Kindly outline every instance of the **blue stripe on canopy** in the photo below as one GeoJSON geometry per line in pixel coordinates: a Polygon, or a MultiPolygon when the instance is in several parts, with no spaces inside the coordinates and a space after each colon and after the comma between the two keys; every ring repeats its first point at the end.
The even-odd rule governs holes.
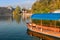
{"type": "Polygon", "coordinates": [[[59,20],[60,18],[60,14],[58,13],[50,13],[48,14],[34,14],[30,17],[33,19],[44,20],[59,20]]]}

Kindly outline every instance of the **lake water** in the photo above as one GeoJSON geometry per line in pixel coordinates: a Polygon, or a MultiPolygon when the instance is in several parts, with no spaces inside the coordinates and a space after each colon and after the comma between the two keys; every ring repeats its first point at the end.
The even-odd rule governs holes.
{"type": "Polygon", "coordinates": [[[54,37],[49,37],[49,36],[45,37],[46,35],[43,35],[43,37],[42,36],[40,36],[41,34],[39,34],[40,37],[34,35],[38,35],[38,33],[34,34],[35,32],[32,32],[28,30],[26,25],[26,21],[29,21],[28,19],[24,19],[21,16],[16,16],[14,18],[9,16],[0,16],[0,40],[49,40],[47,38],[48,37],[50,40],[60,40],[60,39],[57,38],[54,38],[54,37]],[[33,35],[32,35],[33,34],[33,35]]]}

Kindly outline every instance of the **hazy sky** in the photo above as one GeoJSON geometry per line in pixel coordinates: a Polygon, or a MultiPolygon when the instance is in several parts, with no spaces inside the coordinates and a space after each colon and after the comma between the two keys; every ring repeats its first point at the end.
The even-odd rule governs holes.
{"type": "Polygon", "coordinates": [[[23,7],[30,8],[32,5],[36,0],[0,0],[0,6],[10,6],[10,5],[14,7],[16,7],[18,5],[22,7],[23,9],[23,7]]]}

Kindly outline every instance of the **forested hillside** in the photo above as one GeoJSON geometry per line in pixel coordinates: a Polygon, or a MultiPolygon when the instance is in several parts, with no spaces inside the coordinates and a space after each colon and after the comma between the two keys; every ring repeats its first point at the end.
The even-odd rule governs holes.
{"type": "Polygon", "coordinates": [[[32,6],[32,12],[35,13],[45,13],[52,12],[56,10],[60,9],[60,0],[39,0],[35,2],[32,6]]]}

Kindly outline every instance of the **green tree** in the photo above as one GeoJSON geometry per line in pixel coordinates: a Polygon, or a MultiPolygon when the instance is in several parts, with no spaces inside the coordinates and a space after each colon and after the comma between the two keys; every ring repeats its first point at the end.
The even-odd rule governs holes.
{"type": "Polygon", "coordinates": [[[20,21],[21,15],[19,15],[21,10],[21,9],[18,5],[13,12],[13,17],[16,21],[17,22],[19,23],[20,21]]]}
{"type": "Polygon", "coordinates": [[[32,12],[35,13],[43,13],[54,12],[52,11],[56,10],[60,9],[60,0],[39,0],[41,1],[36,1],[32,6],[32,12]]]}
{"type": "Polygon", "coordinates": [[[15,10],[16,12],[16,14],[20,14],[20,7],[18,5],[15,10]]]}
{"type": "Polygon", "coordinates": [[[13,12],[13,15],[17,15],[20,14],[21,9],[18,5],[13,12]]]}

